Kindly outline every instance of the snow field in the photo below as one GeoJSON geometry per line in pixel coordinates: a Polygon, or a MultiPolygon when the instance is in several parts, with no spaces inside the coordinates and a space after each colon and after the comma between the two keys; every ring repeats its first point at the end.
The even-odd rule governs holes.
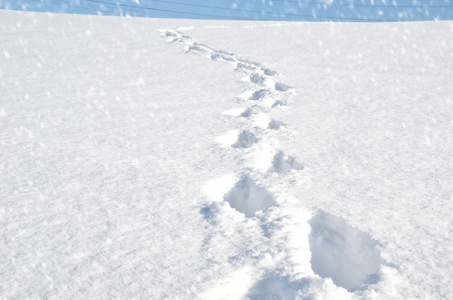
{"type": "Polygon", "coordinates": [[[449,299],[453,293],[450,283],[453,274],[452,250],[452,135],[453,116],[451,76],[452,63],[451,22],[387,24],[325,24],[133,19],[109,17],[75,16],[0,11],[0,131],[2,179],[0,183],[0,298],[82,298],[225,299],[449,299]]]}

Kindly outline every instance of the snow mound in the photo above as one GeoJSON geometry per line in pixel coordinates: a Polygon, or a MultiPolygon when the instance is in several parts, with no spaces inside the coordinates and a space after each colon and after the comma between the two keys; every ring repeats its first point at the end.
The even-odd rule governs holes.
{"type": "Polygon", "coordinates": [[[236,143],[234,142],[238,139],[239,131],[237,130],[231,130],[229,131],[223,135],[216,138],[217,143],[218,143],[223,147],[227,147],[237,145],[237,141],[236,143]]]}
{"type": "Polygon", "coordinates": [[[244,214],[248,217],[253,217],[257,211],[263,211],[268,208],[277,204],[272,194],[264,188],[257,185],[254,180],[247,175],[244,175],[235,185],[224,197],[225,201],[229,202],[230,206],[240,212],[244,214]]]}
{"type": "Polygon", "coordinates": [[[336,285],[343,287],[351,291],[355,290],[363,284],[371,283],[377,279],[381,263],[380,253],[377,247],[377,242],[372,239],[368,234],[352,227],[346,223],[343,219],[322,211],[310,220],[311,230],[309,237],[310,249],[312,253],[311,264],[314,272],[323,278],[331,278],[336,285]]]}

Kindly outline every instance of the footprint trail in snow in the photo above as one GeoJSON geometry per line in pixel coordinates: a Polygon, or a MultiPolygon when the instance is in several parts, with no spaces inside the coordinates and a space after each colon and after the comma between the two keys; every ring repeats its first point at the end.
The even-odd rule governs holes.
{"type": "MultiPolygon", "coordinates": [[[[298,158],[288,155],[279,147],[278,136],[280,132],[289,130],[284,122],[269,117],[272,110],[285,108],[295,93],[290,86],[282,82],[280,74],[262,64],[227,51],[219,50],[195,41],[189,36],[178,30],[163,29],[158,32],[170,42],[182,45],[187,52],[212,60],[231,64],[235,71],[247,74],[243,80],[248,88],[235,99],[242,106],[225,111],[223,115],[238,118],[245,118],[249,121],[240,128],[234,128],[216,139],[218,146],[235,151],[238,158],[236,174],[229,174],[205,184],[205,190],[211,202],[205,203],[200,210],[207,220],[220,231],[229,227],[224,220],[237,223],[242,229],[260,233],[260,242],[245,249],[241,258],[232,257],[228,260],[237,268],[225,277],[209,285],[202,294],[202,298],[292,299],[297,298],[311,298],[321,292],[325,297],[340,297],[345,298],[366,297],[376,292],[381,277],[392,270],[380,256],[377,242],[366,233],[352,227],[344,220],[323,211],[314,211],[301,207],[291,194],[279,189],[279,183],[297,180],[304,171],[304,166],[298,158]]],[[[213,246],[207,242],[207,247],[213,246]]]]}

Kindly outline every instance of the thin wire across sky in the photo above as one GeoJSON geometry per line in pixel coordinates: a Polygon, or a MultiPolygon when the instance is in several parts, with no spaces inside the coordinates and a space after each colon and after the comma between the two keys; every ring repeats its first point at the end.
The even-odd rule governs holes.
{"type": "Polygon", "coordinates": [[[274,0],[270,1],[256,0],[241,1],[229,0],[213,0],[209,1],[201,0],[14,0],[0,0],[0,8],[7,9],[69,13],[123,16],[169,18],[214,19],[241,20],[309,21],[346,21],[350,22],[383,21],[387,22],[406,21],[453,20],[453,3],[449,0],[274,0]]]}

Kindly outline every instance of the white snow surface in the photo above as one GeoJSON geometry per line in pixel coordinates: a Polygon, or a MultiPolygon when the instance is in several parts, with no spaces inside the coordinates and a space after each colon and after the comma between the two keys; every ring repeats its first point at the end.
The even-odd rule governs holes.
{"type": "Polygon", "coordinates": [[[453,22],[381,23],[289,23],[147,19],[0,11],[0,173],[0,298],[104,299],[121,298],[185,299],[453,299],[453,83],[453,22]]]}

